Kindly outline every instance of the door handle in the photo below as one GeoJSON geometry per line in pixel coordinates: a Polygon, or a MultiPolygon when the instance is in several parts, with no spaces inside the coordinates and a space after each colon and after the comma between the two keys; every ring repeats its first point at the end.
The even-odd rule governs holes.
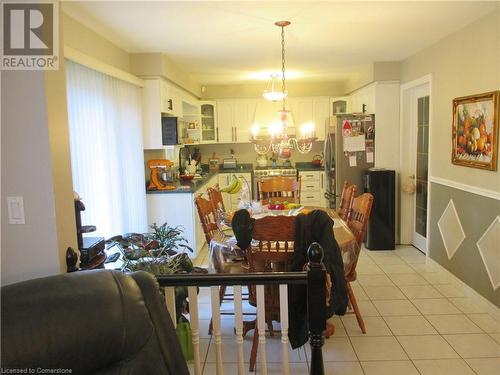
{"type": "Polygon", "coordinates": [[[415,180],[415,174],[413,174],[409,176],[410,179],[415,180]]]}
{"type": "Polygon", "coordinates": [[[219,130],[217,126],[216,131],[216,141],[219,142],[219,130]]]}
{"type": "Polygon", "coordinates": [[[237,139],[237,128],[235,125],[235,142],[239,141],[237,139]]]}

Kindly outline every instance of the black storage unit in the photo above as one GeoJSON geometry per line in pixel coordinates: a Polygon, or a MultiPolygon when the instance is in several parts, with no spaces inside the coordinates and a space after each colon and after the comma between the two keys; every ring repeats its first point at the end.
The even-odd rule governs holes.
{"type": "Polygon", "coordinates": [[[178,123],[178,117],[161,117],[162,135],[162,145],[166,146],[169,145],[175,145],[179,144],[178,123]]]}
{"type": "Polygon", "coordinates": [[[395,171],[376,168],[371,168],[366,171],[364,177],[364,188],[365,192],[371,193],[374,198],[370,219],[368,223],[365,245],[366,248],[372,250],[395,250],[395,171]]]}

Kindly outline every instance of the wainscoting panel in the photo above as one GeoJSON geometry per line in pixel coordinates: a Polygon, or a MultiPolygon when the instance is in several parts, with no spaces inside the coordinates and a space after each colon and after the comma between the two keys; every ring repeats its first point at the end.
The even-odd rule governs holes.
{"type": "Polygon", "coordinates": [[[440,183],[431,182],[430,223],[430,231],[429,256],[495,305],[500,307],[500,240],[498,236],[499,230],[500,200],[448,186],[440,183]],[[451,233],[456,233],[458,238],[454,239],[450,238],[451,233]]]}

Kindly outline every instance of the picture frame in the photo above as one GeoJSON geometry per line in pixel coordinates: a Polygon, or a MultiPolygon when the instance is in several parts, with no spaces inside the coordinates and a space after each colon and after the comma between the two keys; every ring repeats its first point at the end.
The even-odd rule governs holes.
{"type": "Polygon", "coordinates": [[[497,171],[498,147],[499,121],[499,110],[500,90],[490,92],[456,98],[453,101],[452,151],[452,163],[457,165],[488,170],[493,171],[497,171]]]}

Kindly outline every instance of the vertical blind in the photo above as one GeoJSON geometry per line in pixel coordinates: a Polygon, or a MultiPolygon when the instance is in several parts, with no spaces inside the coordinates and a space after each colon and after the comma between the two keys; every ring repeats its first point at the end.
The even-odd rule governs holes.
{"type": "Polygon", "coordinates": [[[67,60],[66,65],[66,76],[73,188],[83,199],[86,209],[82,214],[82,224],[87,225],[97,225],[96,235],[108,237],[129,232],[145,232],[147,228],[146,202],[144,178],[144,165],[141,124],[141,88],[67,60]]]}

